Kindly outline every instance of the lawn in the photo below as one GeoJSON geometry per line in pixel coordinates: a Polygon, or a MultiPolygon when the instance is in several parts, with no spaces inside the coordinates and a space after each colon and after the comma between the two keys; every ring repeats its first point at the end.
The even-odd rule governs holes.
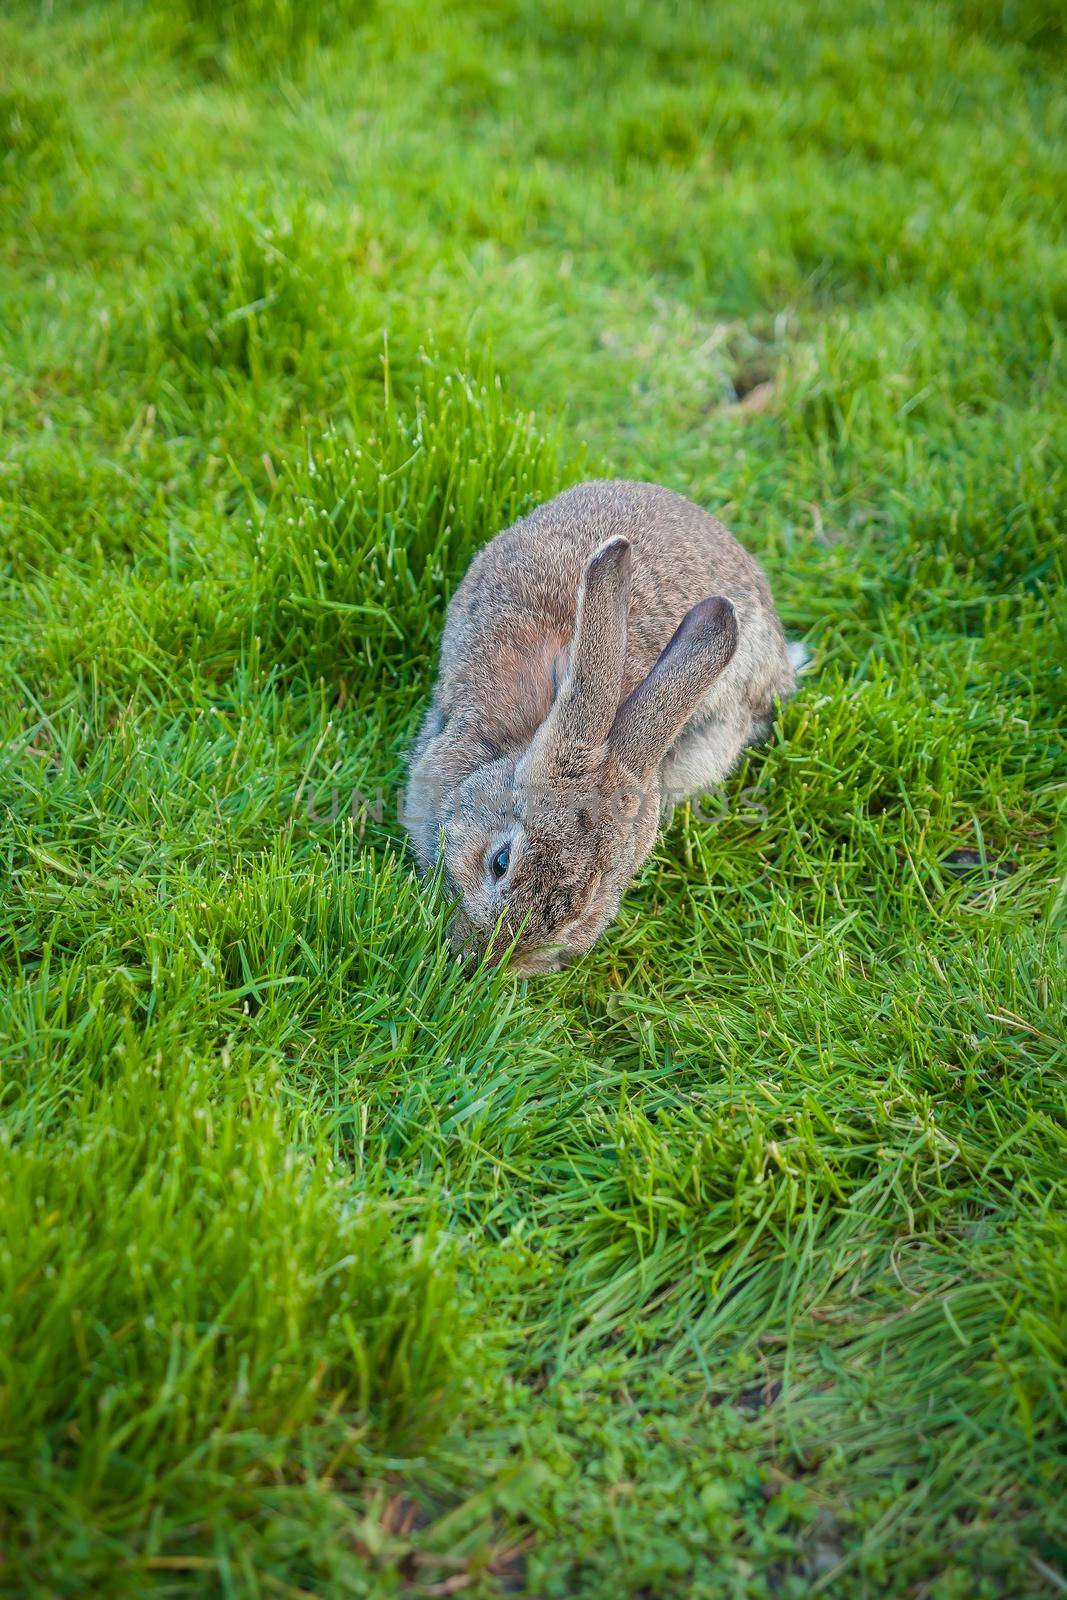
{"type": "Polygon", "coordinates": [[[1067,440],[1067,36],[1054,0],[719,0],[459,0],[437,9],[408,0],[11,0],[0,27],[0,1591],[21,1596],[809,1597],[1051,1598],[1067,1589],[1067,1181],[1064,915],[1067,440]],[[567,482],[604,473],[660,480],[716,510],[766,566],[786,626],[813,658],[775,733],[711,803],[678,811],[605,940],[565,975],[523,983],[498,970],[466,979],[448,955],[441,900],[415,880],[395,812],[406,752],[429,690],[446,601],[478,545],[567,482]]]}

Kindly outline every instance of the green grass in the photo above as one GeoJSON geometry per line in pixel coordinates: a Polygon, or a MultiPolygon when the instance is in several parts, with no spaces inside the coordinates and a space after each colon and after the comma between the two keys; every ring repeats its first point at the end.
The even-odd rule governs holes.
{"type": "Polygon", "coordinates": [[[1045,0],[697,6],[574,0],[414,3],[16,3],[0,27],[0,1590],[19,1596],[741,1596],[1053,1597],[1066,1587],[1067,1249],[1065,1102],[1064,524],[1067,519],[1067,118],[1063,16],[1045,0]],[[770,747],[750,755],[719,808],[679,812],[607,939],[567,975],[523,986],[499,971],[467,982],[447,956],[439,901],[413,881],[393,797],[431,679],[446,599],[481,542],[567,482],[602,470],[662,480],[717,509],[767,565],[786,625],[815,658],[770,747]]]}

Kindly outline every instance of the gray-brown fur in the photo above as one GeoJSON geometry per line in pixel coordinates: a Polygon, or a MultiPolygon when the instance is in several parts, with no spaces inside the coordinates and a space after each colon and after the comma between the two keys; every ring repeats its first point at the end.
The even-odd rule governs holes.
{"type": "Polygon", "coordinates": [[[615,915],[622,893],[654,845],[662,806],[722,782],[746,744],[767,733],[774,704],[796,688],[788,647],[763,572],[720,522],[678,493],[648,484],[599,480],[568,490],[501,533],[475,556],[449,607],[433,700],[411,754],[406,806],[408,831],[421,869],[434,866],[443,847],[446,884],[460,903],[452,933],[458,948],[473,958],[517,943],[511,960],[520,972],[546,971],[591,945],[615,915]],[[490,864],[504,845],[511,851],[507,872],[498,882],[490,864]]]}

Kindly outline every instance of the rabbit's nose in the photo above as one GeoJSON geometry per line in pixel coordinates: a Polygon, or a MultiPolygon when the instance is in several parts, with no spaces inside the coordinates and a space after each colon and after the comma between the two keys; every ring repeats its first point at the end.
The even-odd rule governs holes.
{"type": "Polygon", "coordinates": [[[488,946],[472,942],[456,948],[455,958],[462,968],[466,977],[472,977],[480,969],[491,969],[503,964],[507,957],[507,947],[488,946]]]}
{"type": "Polygon", "coordinates": [[[448,938],[456,959],[468,976],[475,972],[485,956],[486,950],[486,933],[471,922],[464,912],[460,911],[455,914],[448,930],[448,938]]]}

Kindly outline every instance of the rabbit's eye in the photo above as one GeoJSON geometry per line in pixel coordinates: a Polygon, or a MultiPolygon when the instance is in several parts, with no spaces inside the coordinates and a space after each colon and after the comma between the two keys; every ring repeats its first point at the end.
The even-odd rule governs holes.
{"type": "Polygon", "coordinates": [[[494,878],[498,881],[504,877],[507,872],[510,860],[510,847],[505,845],[494,855],[491,861],[491,868],[494,878]]]}

